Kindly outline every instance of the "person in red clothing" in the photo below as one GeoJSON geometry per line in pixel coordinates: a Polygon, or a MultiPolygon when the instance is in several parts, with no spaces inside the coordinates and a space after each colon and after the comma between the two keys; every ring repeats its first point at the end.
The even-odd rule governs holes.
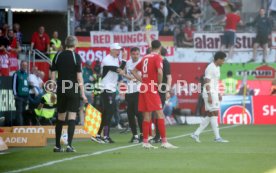
{"type": "Polygon", "coordinates": [[[232,10],[235,12],[228,13],[224,19],[222,20],[226,23],[225,25],[225,29],[224,34],[222,38],[221,52],[222,50],[223,52],[226,47],[229,48],[229,56],[227,56],[231,59],[232,58],[235,44],[235,40],[237,27],[238,23],[243,24],[243,23],[240,17],[240,13],[238,10],[234,9],[232,10]]]}
{"type": "Polygon", "coordinates": [[[151,53],[145,56],[141,60],[132,71],[132,73],[136,79],[140,81],[141,83],[140,91],[139,95],[138,110],[143,113],[143,148],[149,149],[154,148],[152,149],[158,148],[151,145],[148,141],[149,129],[151,118],[152,112],[155,112],[157,115],[157,119],[158,127],[162,141],[161,147],[170,149],[173,148],[178,148],[168,142],[166,136],[166,130],[161,100],[158,91],[159,86],[162,82],[163,76],[163,60],[160,55],[161,45],[160,41],[155,40],[151,42],[152,49],[151,53]],[[142,75],[139,75],[138,71],[140,71],[142,75]]]}
{"type": "Polygon", "coordinates": [[[14,31],[10,29],[8,32],[8,36],[9,44],[8,49],[7,47],[9,57],[10,67],[10,73],[12,73],[18,70],[19,67],[18,62],[18,52],[22,51],[21,50],[20,44],[15,35],[14,31]]]}
{"type": "Polygon", "coordinates": [[[3,31],[0,27],[0,76],[9,76],[9,61],[7,51],[7,49],[9,42],[6,36],[5,37],[3,31]]]}
{"type": "Polygon", "coordinates": [[[34,32],[33,36],[32,34],[31,47],[31,51],[33,51],[33,49],[36,49],[40,51],[45,54],[48,54],[50,49],[50,39],[48,35],[45,31],[45,30],[44,26],[40,26],[38,30],[38,32],[34,32]]]}
{"type": "Polygon", "coordinates": [[[192,22],[188,20],[187,22],[186,20],[185,27],[183,29],[184,36],[184,40],[183,43],[185,46],[186,47],[193,47],[193,34],[195,31],[195,30],[192,26],[192,22]]]}

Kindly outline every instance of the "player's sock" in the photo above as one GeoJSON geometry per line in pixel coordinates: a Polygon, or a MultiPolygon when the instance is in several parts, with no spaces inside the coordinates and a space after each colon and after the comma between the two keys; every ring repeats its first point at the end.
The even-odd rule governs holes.
{"type": "Polygon", "coordinates": [[[104,137],[109,137],[109,127],[108,126],[104,126],[104,130],[103,128],[104,132],[104,137]]]}
{"type": "Polygon", "coordinates": [[[210,117],[206,116],[208,117],[205,117],[198,128],[194,133],[195,135],[199,136],[203,130],[207,127],[210,121],[210,117]]]}
{"type": "MultiPolygon", "coordinates": [[[[148,127],[149,132],[149,136],[152,136],[152,120],[150,120],[149,123],[149,129],[148,127]]],[[[143,121],[143,123],[144,123],[144,122],[143,121]]]]}
{"type": "Polygon", "coordinates": [[[220,137],[218,125],[218,117],[216,116],[212,116],[210,119],[211,124],[213,131],[215,135],[215,139],[221,138],[220,137]]]}
{"type": "Polygon", "coordinates": [[[104,128],[103,121],[102,119],[102,121],[97,135],[101,136],[103,128],[104,128]]]}
{"type": "Polygon", "coordinates": [[[149,128],[149,126],[151,126],[150,122],[146,121],[143,121],[143,141],[144,143],[148,143],[149,128]]]}
{"type": "Polygon", "coordinates": [[[68,135],[68,144],[71,148],[72,146],[72,144],[71,146],[73,138],[75,129],[75,120],[68,120],[68,133],[67,131],[68,135]]]}
{"type": "Polygon", "coordinates": [[[56,127],[55,126],[56,140],[56,147],[60,148],[61,147],[60,142],[61,135],[62,133],[62,129],[64,122],[64,121],[57,120],[56,127]]]}
{"type": "Polygon", "coordinates": [[[158,122],[158,119],[155,119],[155,123],[154,121],[155,127],[155,138],[158,139],[160,138],[160,134],[158,122]]]}
{"type": "Polygon", "coordinates": [[[157,119],[158,128],[162,141],[162,143],[166,143],[167,142],[166,135],[166,131],[165,122],[164,118],[160,119],[157,119]]]}

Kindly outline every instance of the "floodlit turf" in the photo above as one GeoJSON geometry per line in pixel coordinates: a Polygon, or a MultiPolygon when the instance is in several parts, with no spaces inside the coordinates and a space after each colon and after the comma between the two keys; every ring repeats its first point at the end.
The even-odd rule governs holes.
{"type": "Polygon", "coordinates": [[[52,153],[53,144],[53,140],[49,141],[48,147],[42,148],[17,148],[10,149],[8,154],[0,155],[0,172],[4,172],[37,166],[35,169],[27,170],[30,172],[79,172],[84,173],[88,172],[99,173],[181,173],[269,173],[276,172],[276,126],[240,126],[222,129],[221,134],[224,138],[230,141],[230,143],[217,143],[213,142],[213,133],[210,131],[202,134],[200,138],[202,142],[198,144],[191,139],[188,134],[195,130],[197,126],[177,126],[168,128],[168,137],[184,136],[169,140],[180,148],[179,149],[167,150],[161,148],[154,150],[145,150],[139,145],[132,145],[127,143],[131,137],[130,133],[124,134],[120,134],[117,132],[112,133],[112,138],[117,142],[114,144],[97,144],[87,140],[75,140],[74,145],[78,153],[52,153]],[[117,148],[126,146],[130,148],[117,148]]]}

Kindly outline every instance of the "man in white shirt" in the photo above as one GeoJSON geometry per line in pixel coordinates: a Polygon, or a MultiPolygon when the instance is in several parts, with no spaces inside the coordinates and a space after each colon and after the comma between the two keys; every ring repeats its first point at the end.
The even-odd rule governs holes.
{"type": "Polygon", "coordinates": [[[112,31],[115,32],[128,32],[128,28],[125,22],[123,21],[119,24],[115,25],[112,31]]]}
{"type": "Polygon", "coordinates": [[[101,95],[102,105],[103,110],[102,113],[102,121],[98,134],[95,138],[91,136],[91,140],[92,140],[99,143],[114,143],[114,142],[110,137],[109,135],[112,116],[113,116],[116,110],[116,104],[115,99],[116,95],[116,91],[118,83],[119,74],[124,68],[126,64],[127,54],[126,50],[122,54],[122,62],[120,66],[120,64],[119,55],[122,48],[118,43],[113,43],[110,47],[110,54],[103,58],[103,60],[101,64],[102,74],[102,79],[100,85],[100,87],[102,91],[101,95]],[[104,137],[101,137],[101,133],[103,129],[104,131],[104,137]]]}
{"type": "Polygon", "coordinates": [[[138,102],[140,87],[141,83],[138,81],[136,79],[131,73],[131,72],[139,62],[140,60],[140,50],[138,47],[134,47],[130,49],[131,59],[127,61],[126,65],[126,69],[125,72],[127,73],[122,75],[126,78],[127,78],[127,92],[125,96],[126,97],[127,105],[127,110],[129,125],[131,129],[132,135],[133,135],[130,141],[130,143],[137,143],[141,142],[142,138],[142,125],[143,119],[142,115],[138,110],[138,102]],[[135,117],[137,118],[140,134],[140,138],[138,135],[135,117]]]}
{"type": "Polygon", "coordinates": [[[218,113],[220,105],[220,100],[221,102],[222,98],[219,92],[220,67],[224,63],[226,56],[227,55],[223,52],[218,52],[217,51],[214,57],[214,61],[208,65],[205,71],[204,82],[203,93],[202,95],[204,100],[205,106],[205,108],[207,115],[203,120],[198,128],[191,136],[196,142],[200,142],[199,137],[199,136],[203,130],[207,127],[210,122],[215,136],[215,142],[224,142],[222,143],[228,142],[228,141],[221,138],[219,133],[218,122],[218,113]]]}
{"type": "Polygon", "coordinates": [[[35,96],[39,95],[40,91],[40,85],[41,81],[38,75],[39,75],[39,72],[37,67],[35,65],[32,69],[32,73],[29,75],[28,80],[29,83],[31,87],[30,94],[30,95],[34,95],[35,96]]]}

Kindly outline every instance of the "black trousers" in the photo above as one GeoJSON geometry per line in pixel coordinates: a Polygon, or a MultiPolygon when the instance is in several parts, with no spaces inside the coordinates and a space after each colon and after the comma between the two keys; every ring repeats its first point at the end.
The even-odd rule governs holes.
{"type": "Polygon", "coordinates": [[[116,92],[106,91],[106,90],[101,94],[102,106],[102,121],[98,134],[100,135],[102,131],[102,130],[105,126],[104,136],[109,136],[110,127],[112,118],[116,110],[116,101],[115,103],[116,92]]]}
{"type": "Polygon", "coordinates": [[[16,125],[22,126],[24,121],[23,118],[23,114],[26,110],[26,108],[28,100],[28,96],[24,97],[17,96],[16,98],[15,96],[15,100],[16,114],[16,125]]]}
{"type": "Polygon", "coordinates": [[[137,135],[137,127],[135,117],[137,118],[139,129],[141,134],[142,132],[142,124],[143,120],[142,113],[138,111],[138,104],[139,96],[139,92],[135,92],[135,93],[126,94],[127,108],[127,112],[129,124],[130,127],[133,135],[137,135]]]}
{"type": "MultiPolygon", "coordinates": [[[[155,130],[156,134],[155,133],[155,138],[160,138],[160,133],[158,127],[157,119],[157,115],[154,116],[156,116],[154,120],[155,122],[154,121],[155,126],[155,130]]],[[[160,99],[161,99],[162,107],[163,109],[164,107],[164,106],[166,99],[166,94],[164,93],[159,93],[160,99]]]]}

